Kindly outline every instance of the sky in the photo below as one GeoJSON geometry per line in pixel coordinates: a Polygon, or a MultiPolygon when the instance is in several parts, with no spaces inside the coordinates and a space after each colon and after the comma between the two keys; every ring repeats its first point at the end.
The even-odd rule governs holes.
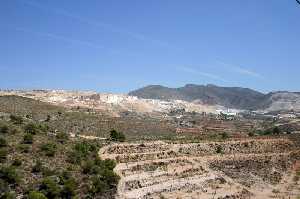
{"type": "Polygon", "coordinates": [[[300,5],[294,0],[253,0],[249,1],[235,0],[220,1],[196,0],[125,0],[0,0],[0,89],[47,89],[92,90],[100,92],[124,93],[148,85],[158,84],[170,87],[180,87],[186,84],[215,84],[221,86],[235,86],[252,88],[264,92],[281,90],[300,91],[300,5]]]}

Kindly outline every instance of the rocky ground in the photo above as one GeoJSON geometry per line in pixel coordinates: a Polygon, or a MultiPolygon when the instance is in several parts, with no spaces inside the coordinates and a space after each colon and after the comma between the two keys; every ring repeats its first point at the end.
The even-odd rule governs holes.
{"type": "Polygon", "coordinates": [[[115,171],[121,176],[121,180],[118,186],[118,198],[204,198],[220,198],[259,198],[263,199],[268,198],[293,198],[298,199],[300,195],[300,183],[299,178],[300,154],[299,147],[291,140],[284,138],[279,138],[275,139],[250,139],[234,141],[193,143],[182,144],[161,142],[163,141],[138,143],[113,144],[105,147],[100,150],[100,154],[101,158],[115,159],[118,163],[115,171]]]}

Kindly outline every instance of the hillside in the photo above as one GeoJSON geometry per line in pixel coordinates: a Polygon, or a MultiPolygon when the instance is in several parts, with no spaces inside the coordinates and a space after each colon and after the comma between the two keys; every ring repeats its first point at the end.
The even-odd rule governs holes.
{"type": "Polygon", "coordinates": [[[129,92],[129,96],[136,96],[140,98],[150,99],[173,100],[184,100],[190,102],[195,102],[203,104],[212,105],[219,105],[230,108],[252,110],[266,110],[270,111],[283,110],[291,110],[289,109],[300,110],[300,94],[295,92],[274,92],[266,94],[247,88],[235,87],[222,87],[214,85],[200,85],[188,84],[183,87],[175,88],[170,88],[158,85],[152,85],[141,88],[134,91],[129,92]]]}

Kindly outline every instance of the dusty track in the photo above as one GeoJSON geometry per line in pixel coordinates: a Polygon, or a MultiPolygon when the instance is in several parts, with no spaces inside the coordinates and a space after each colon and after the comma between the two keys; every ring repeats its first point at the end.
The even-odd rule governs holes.
{"type": "Polygon", "coordinates": [[[210,198],[277,198],[297,198],[300,193],[300,189],[299,182],[295,181],[295,166],[300,157],[300,153],[292,141],[285,139],[269,139],[259,140],[251,139],[243,141],[211,142],[183,144],[173,144],[161,142],[151,142],[140,144],[113,144],[102,148],[99,153],[102,159],[109,158],[117,160],[118,164],[115,170],[122,178],[118,186],[118,198],[210,198]]]}

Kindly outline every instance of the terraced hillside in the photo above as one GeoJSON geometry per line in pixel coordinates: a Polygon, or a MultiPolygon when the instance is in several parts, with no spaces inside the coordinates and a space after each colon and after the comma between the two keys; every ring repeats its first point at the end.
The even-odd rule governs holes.
{"type": "Polygon", "coordinates": [[[99,151],[101,158],[115,159],[118,163],[115,170],[122,178],[118,186],[118,197],[130,199],[137,198],[199,198],[203,199],[208,198],[259,198],[263,199],[268,198],[294,198],[298,199],[300,195],[299,174],[299,168],[300,153],[299,149],[293,141],[285,138],[276,139],[251,139],[240,141],[212,142],[194,143],[183,144],[160,142],[162,141],[133,144],[114,144],[104,147],[99,151]]]}

